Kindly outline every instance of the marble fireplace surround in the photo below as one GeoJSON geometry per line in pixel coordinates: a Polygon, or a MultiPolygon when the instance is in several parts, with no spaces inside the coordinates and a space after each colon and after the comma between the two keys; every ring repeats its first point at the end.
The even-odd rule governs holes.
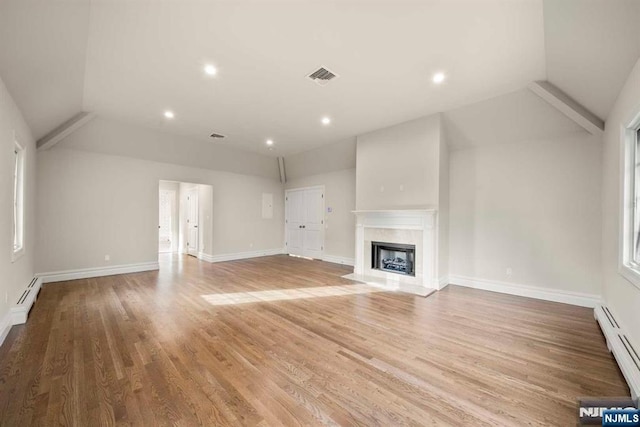
{"type": "Polygon", "coordinates": [[[413,210],[365,210],[352,212],[356,215],[356,249],[354,269],[354,273],[343,277],[387,289],[411,293],[424,296],[428,295],[438,289],[438,282],[436,269],[437,255],[437,211],[433,209],[417,209],[413,210]],[[415,276],[409,276],[375,269],[371,268],[371,241],[376,241],[415,245],[415,276]]]}

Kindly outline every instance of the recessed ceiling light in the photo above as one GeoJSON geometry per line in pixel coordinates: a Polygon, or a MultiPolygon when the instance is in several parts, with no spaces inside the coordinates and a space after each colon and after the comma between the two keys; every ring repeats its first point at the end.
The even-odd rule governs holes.
{"type": "Polygon", "coordinates": [[[272,146],[274,143],[274,141],[270,139],[266,140],[266,145],[268,146],[272,146]]]}
{"type": "Polygon", "coordinates": [[[217,70],[216,67],[210,64],[206,64],[204,68],[204,72],[208,75],[213,76],[217,74],[217,70]]]}
{"type": "Polygon", "coordinates": [[[331,118],[329,117],[323,117],[321,120],[322,124],[325,125],[329,125],[331,122],[331,118]]]}
{"type": "Polygon", "coordinates": [[[434,74],[432,79],[433,83],[438,84],[442,83],[445,79],[445,74],[441,72],[439,72],[434,74]]]}
{"type": "Polygon", "coordinates": [[[168,110],[164,112],[164,117],[168,119],[173,119],[175,116],[173,112],[169,110],[168,110]]]}

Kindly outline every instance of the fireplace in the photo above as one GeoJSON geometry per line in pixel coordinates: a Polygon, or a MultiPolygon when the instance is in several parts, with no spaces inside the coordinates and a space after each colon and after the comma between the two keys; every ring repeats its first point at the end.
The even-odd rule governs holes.
{"type": "Polygon", "coordinates": [[[371,241],[371,268],[375,270],[381,270],[387,272],[411,276],[415,276],[415,245],[371,241]]]}
{"type": "Polygon", "coordinates": [[[354,272],[344,277],[390,290],[395,290],[425,296],[440,288],[438,274],[437,213],[435,209],[411,209],[407,210],[368,210],[356,211],[356,228],[354,272]],[[379,252],[375,245],[382,246],[395,253],[379,252]],[[392,259],[385,265],[380,263],[382,259],[392,259]]]}

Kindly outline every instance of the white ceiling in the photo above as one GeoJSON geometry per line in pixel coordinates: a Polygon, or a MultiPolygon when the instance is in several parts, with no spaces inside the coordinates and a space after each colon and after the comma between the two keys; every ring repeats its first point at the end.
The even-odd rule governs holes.
{"type": "MultiPolygon", "coordinates": [[[[228,137],[211,143],[276,155],[289,155],[431,113],[450,110],[521,89],[534,80],[548,79],[599,115],[605,115],[625,78],[636,44],[625,39],[636,30],[624,31],[612,39],[620,48],[607,50],[608,40],[594,42],[589,27],[611,0],[553,0],[544,4],[541,0],[269,0],[184,0],[180,1],[108,0],[88,0],[0,0],[0,74],[26,117],[37,139],[84,108],[101,116],[205,140],[212,131],[228,137]],[[341,76],[323,88],[304,77],[322,64],[341,76]],[[588,16],[571,25],[580,37],[562,31],[564,22],[573,22],[572,8],[577,2],[598,12],[575,14],[588,16]],[[611,64],[597,72],[610,71],[607,83],[595,73],[584,71],[600,63],[597,54],[604,49],[611,64]],[[219,71],[215,78],[206,77],[202,70],[205,63],[215,64],[219,71]],[[435,71],[445,71],[448,79],[437,87],[430,80],[435,71]],[[594,56],[563,54],[567,50],[582,52],[595,47],[594,56]],[[174,110],[176,118],[170,122],[161,117],[165,109],[174,110]],[[323,115],[331,116],[334,122],[327,128],[319,123],[323,115]],[[264,141],[268,138],[276,140],[275,151],[267,151],[264,141]]],[[[599,38],[607,28],[616,26],[616,13],[598,23],[599,38]]],[[[627,14],[634,14],[639,1],[618,0],[627,14]]]]}
{"type": "Polygon", "coordinates": [[[515,89],[544,76],[542,4],[536,0],[434,1],[352,1],[346,0],[244,1],[204,2],[94,1],[89,39],[85,87],[85,108],[109,116],[196,137],[206,137],[212,132],[228,135],[222,143],[267,152],[264,142],[268,137],[276,141],[275,154],[298,152],[418,116],[447,109],[515,89]],[[322,88],[304,77],[322,64],[339,74],[340,78],[322,88]],[[432,73],[443,69],[449,77],[448,84],[436,88],[431,81],[432,73]],[[205,78],[201,67],[209,61],[220,69],[217,78],[205,78]],[[175,111],[176,119],[167,124],[160,114],[167,108],[175,111]],[[319,121],[324,114],[332,117],[333,125],[324,128],[319,121]]]}
{"type": "Polygon", "coordinates": [[[528,89],[524,89],[443,113],[443,122],[449,146],[453,149],[459,149],[492,145],[511,144],[528,141],[532,142],[554,137],[586,132],[583,128],[528,89]]]}
{"type": "Polygon", "coordinates": [[[87,39],[89,26],[90,0],[0,0],[0,75],[22,112],[35,138],[39,138],[79,112],[82,108],[87,39]]]}
{"type": "Polygon", "coordinates": [[[544,14],[547,76],[549,81],[562,90],[590,111],[605,120],[630,72],[640,55],[640,0],[544,0],[544,14]]]}

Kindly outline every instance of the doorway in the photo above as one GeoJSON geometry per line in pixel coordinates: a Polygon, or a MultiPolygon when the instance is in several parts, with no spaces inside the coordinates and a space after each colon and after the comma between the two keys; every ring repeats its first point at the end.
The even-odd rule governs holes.
{"type": "Polygon", "coordinates": [[[158,235],[158,252],[161,253],[174,252],[177,248],[173,248],[177,243],[177,239],[174,235],[174,223],[176,220],[176,191],[174,190],[161,187],[159,191],[159,216],[158,235]]]}
{"type": "Polygon", "coordinates": [[[179,249],[179,215],[178,204],[179,184],[175,182],[165,181],[159,181],[158,229],[158,253],[166,253],[177,252],[179,249]]]}
{"type": "Polygon", "coordinates": [[[285,240],[288,254],[317,259],[322,259],[324,248],[324,186],[302,188],[285,190],[285,240]]]}
{"type": "Polygon", "coordinates": [[[173,181],[159,180],[158,235],[158,253],[176,253],[194,256],[200,259],[210,259],[213,245],[213,189],[211,185],[173,181]]]}

